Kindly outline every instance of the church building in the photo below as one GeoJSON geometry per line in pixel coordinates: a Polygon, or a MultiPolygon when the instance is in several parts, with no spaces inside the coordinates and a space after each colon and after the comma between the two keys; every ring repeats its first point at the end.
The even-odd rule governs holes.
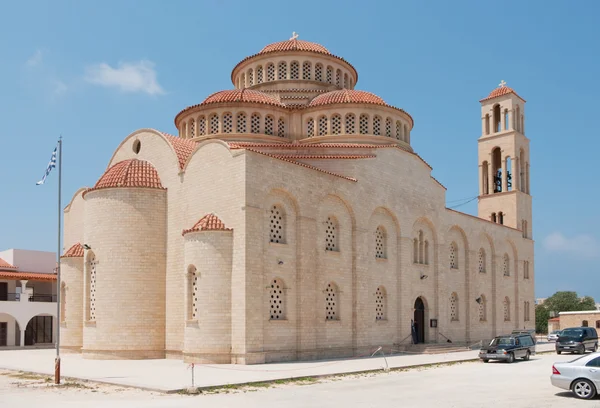
{"type": "Polygon", "coordinates": [[[482,130],[478,140],[478,159],[473,158],[473,171],[479,174],[478,217],[445,207],[446,188],[431,176],[432,167],[410,146],[414,117],[376,95],[356,88],[359,74],[349,62],[320,45],[294,37],[268,46],[239,62],[231,72],[232,89],[215,92],[196,105],[185,108],[174,117],[177,136],[152,129],[140,129],[127,136],[114,151],[105,171],[92,187],[79,188],[64,211],[64,254],[61,259],[63,310],[60,324],[62,348],[92,359],[135,359],[180,358],[187,362],[253,364],[269,362],[362,356],[381,346],[386,353],[413,342],[469,344],[520,328],[534,328],[534,266],[529,141],[525,134],[525,100],[503,82],[480,101],[482,130]]]}

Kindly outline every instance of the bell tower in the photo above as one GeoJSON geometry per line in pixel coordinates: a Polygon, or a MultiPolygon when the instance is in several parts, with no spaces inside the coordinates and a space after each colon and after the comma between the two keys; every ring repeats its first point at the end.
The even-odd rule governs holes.
{"type": "Polygon", "coordinates": [[[480,100],[482,116],[482,134],[478,141],[479,177],[478,217],[521,230],[524,238],[532,238],[532,204],[530,192],[530,167],[529,140],[525,135],[525,101],[502,80],[500,85],[485,98],[480,100]]]}

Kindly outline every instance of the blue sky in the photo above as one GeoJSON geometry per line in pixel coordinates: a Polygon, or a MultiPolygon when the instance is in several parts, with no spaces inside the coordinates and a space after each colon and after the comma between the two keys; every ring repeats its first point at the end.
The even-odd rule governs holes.
{"type": "MultiPolygon", "coordinates": [[[[533,234],[536,241],[536,297],[548,296],[558,290],[571,290],[600,299],[600,248],[597,176],[591,163],[597,159],[599,145],[597,99],[600,94],[600,27],[597,23],[600,3],[590,0],[574,2],[520,1],[487,2],[475,1],[252,1],[213,0],[197,1],[24,1],[4,3],[0,28],[0,111],[3,157],[0,163],[0,180],[2,191],[0,248],[56,250],[56,173],[52,174],[44,187],[34,186],[43,173],[59,133],[64,136],[63,201],[64,206],[79,186],[91,186],[103,172],[112,153],[123,138],[138,128],[150,127],[175,134],[173,118],[183,107],[201,102],[211,92],[231,88],[230,71],[240,59],[259,51],[265,44],[288,39],[295,30],[302,39],[317,42],[351,62],[359,72],[358,88],[376,93],[389,103],[407,110],[416,121],[411,139],[414,149],[434,167],[433,175],[448,188],[447,202],[478,195],[477,140],[481,131],[479,100],[504,80],[527,100],[526,132],[531,140],[531,189],[534,200],[533,234]]],[[[458,208],[476,215],[475,201],[458,208]]]]}

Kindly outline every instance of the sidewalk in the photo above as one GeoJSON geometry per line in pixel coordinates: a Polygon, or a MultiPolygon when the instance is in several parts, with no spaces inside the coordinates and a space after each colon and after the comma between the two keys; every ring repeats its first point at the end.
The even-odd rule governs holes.
{"type": "MultiPolygon", "coordinates": [[[[61,358],[61,376],[165,392],[174,392],[191,386],[191,368],[180,360],[85,360],[76,354],[63,354],[61,358]]],[[[206,387],[304,377],[311,377],[381,370],[387,365],[384,359],[380,354],[374,357],[303,362],[276,363],[257,365],[195,365],[195,387],[206,387]]],[[[0,368],[50,375],[54,376],[54,366],[55,350],[2,350],[0,354],[0,368]]],[[[416,354],[385,356],[390,369],[440,363],[464,361],[478,359],[478,350],[442,354],[416,354]]],[[[538,343],[536,348],[537,352],[554,350],[554,343],[538,343]]]]}

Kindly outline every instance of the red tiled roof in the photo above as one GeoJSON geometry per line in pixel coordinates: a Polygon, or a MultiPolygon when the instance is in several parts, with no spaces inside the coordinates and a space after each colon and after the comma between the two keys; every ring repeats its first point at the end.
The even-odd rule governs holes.
{"type": "Polygon", "coordinates": [[[182,169],[190,156],[197,146],[197,142],[175,136],[162,132],[161,132],[165,137],[169,141],[173,147],[178,158],[179,168],[182,169]]]}
{"type": "Polygon", "coordinates": [[[21,280],[49,281],[57,281],[57,274],[35,273],[14,271],[0,271],[0,279],[21,280]]]}
{"type": "Polygon", "coordinates": [[[122,187],[129,188],[152,188],[163,189],[157,172],[153,165],[146,161],[135,159],[129,159],[117,163],[111,167],[102,175],[93,188],[87,190],[84,195],[91,191],[108,188],[122,187]]]}
{"type": "Polygon", "coordinates": [[[512,88],[505,86],[499,86],[499,87],[491,91],[489,95],[485,98],[480,100],[480,102],[482,102],[491,99],[509,94],[514,94],[525,102],[525,100],[518,95],[512,88]]]}
{"type": "Polygon", "coordinates": [[[207,214],[198,221],[192,228],[184,230],[181,235],[185,235],[190,232],[209,231],[231,231],[231,228],[226,228],[224,224],[216,215],[212,214],[207,214]]]}
{"type": "Polygon", "coordinates": [[[241,89],[225,90],[216,92],[208,96],[202,103],[190,106],[185,108],[177,114],[174,121],[177,128],[178,126],[178,120],[181,115],[190,110],[202,106],[219,103],[235,103],[239,102],[263,104],[277,107],[286,108],[286,106],[273,96],[259,91],[258,91],[245,88],[241,89]]]}
{"type": "Polygon", "coordinates": [[[382,145],[374,144],[348,143],[322,143],[318,144],[302,143],[268,143],[246,142],[241,142],[228,142],[230,148],[234,149],[257,148],[274,148],[295,149],[318,148],[382,148],[397,147],[397,144],[380,144],[382,145]]]}
{"type": "Polygon", "coordinates": [[[343,89],[325,93],[316,97],[310,102],[309,107],[343,103],[362,103],[382,105],[387,105],[383,99],[372,93],[365,91],[357,90],[343,89]]]}
{"type": "Polygon", "coordinates": [[[0,259],[0,269],[17,269],[17,267],[10,264],[1,258],[0,259]]]}
{"type": "Polygon", "coordinates": [[[293,159],[356,159],[371,158],[375,158],[375,155],[354,155],[332,154],[315,155],[309,154],[279,154],[275,153],[272,155],[279,157],[293,159]]]}
{"type": "Polygon", "coordinates": [[[67,250],[62,257],[66,258],[69,257],[83,257],[84,255],[84,250],[83,246],[79,243],[76,243],[67,250]]]}
{"type": "Polygon", "coordinates": [[[283,41],[270,44],[264,47],[258,54],[262,54],[267,53],[281,51],[307,51],[314,52],[331,55],[328,49],[323,46],[319,44],[302,40],[294,39],[283,41]]]}

